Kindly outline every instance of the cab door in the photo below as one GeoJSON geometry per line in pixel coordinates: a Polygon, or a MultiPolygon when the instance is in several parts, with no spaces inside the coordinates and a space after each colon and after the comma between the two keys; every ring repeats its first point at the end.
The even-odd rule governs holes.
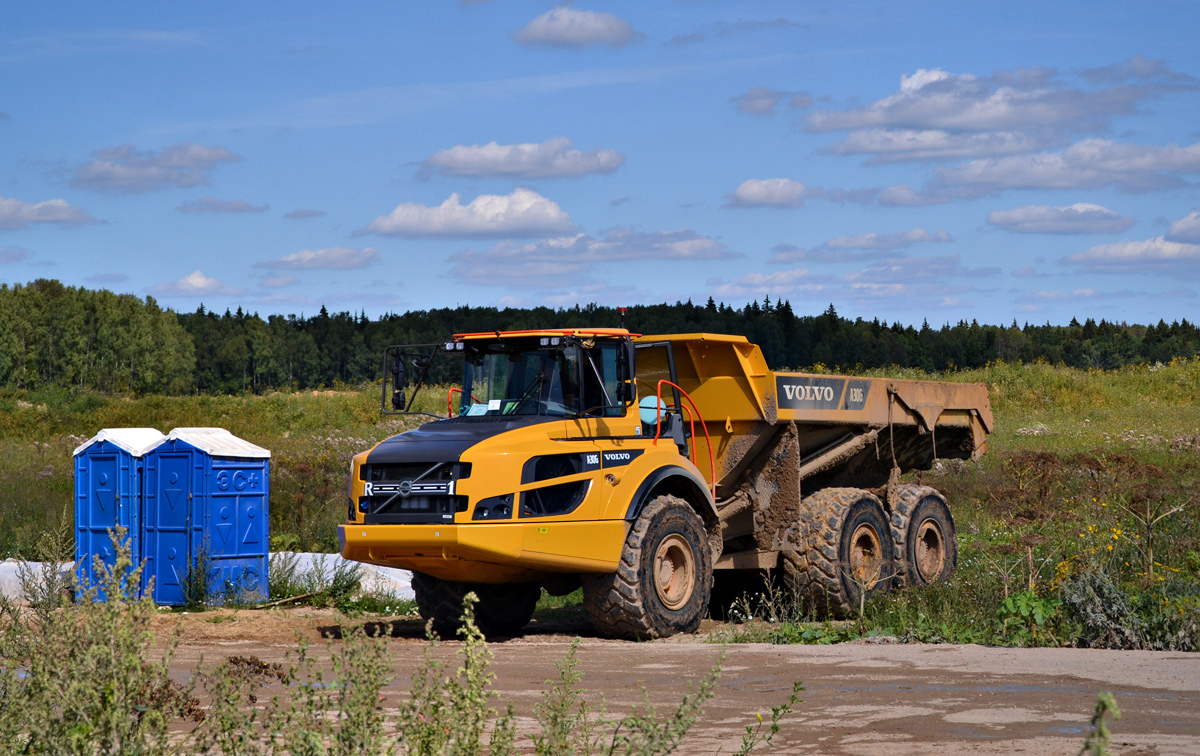
{"type": "Polygon", "coordinates": [[[611,515],[609,505],[613,498],[629,498],[626,472],[645,452],[649,445],[638,416],[635,385],[631,379],[635,373],[635,353],[626,339],[597,339],[591,347],[585,342],[581,347],[580,361],[581,365],[580,387],[584,416],[575,421],[579,435],[593,439],[597,452],[597,516],[611,515]]]}

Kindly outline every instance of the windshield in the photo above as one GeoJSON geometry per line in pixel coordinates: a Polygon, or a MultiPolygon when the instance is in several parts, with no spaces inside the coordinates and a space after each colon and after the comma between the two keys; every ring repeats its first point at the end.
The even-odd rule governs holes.
{"type": "Polygon", "coordinates": [[[462,399],[459,415],[470,417],[504,415],[541,415],[571,417],[586,409],[581,403],[578,352],[575,348],[557,349],[496,342],[468,350],[466,354],[462,399]]]}

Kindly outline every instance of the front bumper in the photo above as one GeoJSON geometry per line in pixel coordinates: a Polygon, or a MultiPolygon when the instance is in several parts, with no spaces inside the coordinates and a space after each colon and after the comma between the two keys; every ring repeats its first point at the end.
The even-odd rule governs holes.
{"type": "Polygon", "coordinates": [[[603,573],[616,571],[630,524],[622,519],[578,522],[504,522],[440,525],[365,525],[350,523],[338,525],[339,544],[343,558],[369,563],[418,571],[441,579],[472,582],[499,583],[538,579],[542,576],[567,573],[603,573]]]}

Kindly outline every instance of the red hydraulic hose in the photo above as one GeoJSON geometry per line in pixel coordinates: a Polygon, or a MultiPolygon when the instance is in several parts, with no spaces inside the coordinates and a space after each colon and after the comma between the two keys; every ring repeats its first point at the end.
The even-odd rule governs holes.
{"type": "MultiPolygon", "coordinates": [[[[656,432],[653,442],[655,446],[661,434],[661,425],[662,413],[659,408],[665,406],[662,400],[662,389],[665,384],[679,391],[689,404],[688,410],[692,438],[695,438],[695,419],[699,418],[706,437],[710,461],[711,476],[710,483],[712,495],[715,501],[715,485],[716,481],[715,468],[715,459],[713,453],[711,439],[702,415],[689,394],[678,385],[668,380],[659,380],[657,385],[656,432]]],[[[696,464],[694,445],[691,451],[693,464],[696,464]]]]}
{"type": "MultiPolygon", "coordinates": [[[[453,387],[448,390],[447,399],[448,417],[453,417],[453,412],[452,397],[455,392],[462,394],[463,390],[461,388],[453,387]]],[[[473,402],[478,402],[479,400],[471,394],[471,398],[473,402]]]]}

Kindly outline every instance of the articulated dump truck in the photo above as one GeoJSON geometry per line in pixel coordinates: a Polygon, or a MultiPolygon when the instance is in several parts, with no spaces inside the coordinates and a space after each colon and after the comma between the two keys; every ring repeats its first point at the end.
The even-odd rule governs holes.
{"type": "Polygon", "coordinates": [[[412,414],[417,392],[462,363],[462,383],[448,390],[446,417],[437,416],[354,457],[350,474],[348,520],[338,528],[342,554],[349,559],[412,570],[418,609],[442,637],[454,637],[467,591],[477,594],[476,622],[486,634],[515,634],[529,621],[542,589],[559,596],[581,587],[585,609],[598,631],[613,637],[652,638],[696,631],[710,603],[716,570],[771,575],[808,607],[827,616],[846,616],[874,594],[942,580],[955,569],[957,550],[954,522],[944,496],[932,488],[900,482],[902,472],[930,469],[937,459],[978,459],[994,421],[983,385],[777,372],[769,370],[759,348],[740,336],[706,334],[636,335],[622,329],[569,329],[459,334],[443,344],[389,347],[384,356],[383,411],[412,414]]]}

